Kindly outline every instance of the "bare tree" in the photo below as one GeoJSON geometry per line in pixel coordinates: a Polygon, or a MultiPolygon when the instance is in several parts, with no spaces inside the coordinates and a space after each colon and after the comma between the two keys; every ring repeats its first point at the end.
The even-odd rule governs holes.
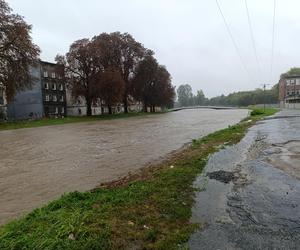
{"type": "Polygon", "coordinates": [[[31,30],[31,26],[27,24],[21,16],[12,13],[12,10],[4,0],[0,0],[0,81],[5,87],[7,100],[11,101],[17,92],[31,87],[34,80],[30,73],[29,68],[37,62],[40,51],[38,47],[33,43],[30,34],[31,30]]]}

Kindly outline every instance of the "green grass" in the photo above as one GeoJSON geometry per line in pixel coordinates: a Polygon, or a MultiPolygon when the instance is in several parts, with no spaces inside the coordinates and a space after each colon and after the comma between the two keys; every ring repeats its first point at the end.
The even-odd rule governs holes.
{"type": "Polygon", "coordinates": [[[279,111],[279,109],[272,108],[268,108],[262,109],[264,108],[259,108],[251,107],[252,106],[248,107],[252,110],[251,112],[251,116],[255,116],[257,118],[262,118],[266,116],[274,115],[275,113],[279,111]]]}
{"type": "Polygon", "coordinates": [[[69,193],[41,208],[35,210],[21,219],[15,220],[0,228],[0,249],[118,249],[187,249],[186,244],[192,232],[202,226],[190,223],[191,209],[195,192],[192,183],[205,166],[208,156],[212,153],[217,151],[220,145],[237,143],[244,135],[249,127],[271,111],[263,114],[253,115],[249,118],[242,121],[238,124],[216,132],[198,140],[194,140],[191,146],[184,150],[175,154],[172,158],[158,165],[147,168],[137,174],[116,182],[109,183],[89,192],[77,192],[69,193]]]}
{"type": "Polygon", "coordinates": [[[161,112],[155,113],[150,113],[137,112],[133,113],[121,114],[105,115],[93,116],[89,117],[85,116],[78,117],[80,116],[72,117],[73,116],[62,118],[47,118],[35,120],[25,120],[10,122],[1,122],[0,120],[0,130],[7,130],[23,128],[39,127],[44,126],[59,125],[71,123],[86,122],[105,120],[108,120],[126,118],[135,117],[156,114],[161,114],[161,112]]]}

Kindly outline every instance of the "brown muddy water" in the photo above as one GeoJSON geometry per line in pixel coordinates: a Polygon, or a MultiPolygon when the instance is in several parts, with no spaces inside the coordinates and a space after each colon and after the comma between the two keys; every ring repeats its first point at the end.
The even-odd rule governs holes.
{"type": "Polygon", "coordinates": [[[172,151],[180,149],[183,145],[210,133],[238,122],[248,114],[248,110],[217,110],[200,109],[196,110],[184,110],[165,114],[114,120],[82,123],[4,131],[0,131],[0,224],[17,217],[67,192],[78,190],[85,191],[93,188],[102,182],[113,180],[123,176],[130,172],[138,169],[155,160],[160,160],[172,151]]]}

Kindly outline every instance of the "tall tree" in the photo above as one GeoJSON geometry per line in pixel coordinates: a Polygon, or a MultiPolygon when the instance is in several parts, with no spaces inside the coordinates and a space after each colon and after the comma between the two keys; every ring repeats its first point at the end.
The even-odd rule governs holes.
{"type": "Polygon", "coordinates": [[[0,81],[5,87],[7,100],[11,101],[16,93],[17,92],[31,87],[34,80],[30,73],[29,68],[37,62],[40,51],[39,48],[33,43],[30,35],[31,31],[31,26],[27,24],[21,16],[12,13],[12,10],[4,0],[0,0],[0,81]]]}
{"type": "Polygon", "coordinates": [[[198,90],[197,93],[197,95],[195,97],[195,104],[197,105],[201,105],[205,104],[206,100],[205,96],[202,90],[198,90]]]}
{"type": "Polygon", "coordinates": [[[159,66],[156,60],[153,56],[153,52],[149,50],[148,50],[146,55],[142,61],[140,61],[140,62],[136,68],[133,80],[132,81],[132,93],[135,99],[142,102],[143,104],[143,108],[144,112],[147,112],[147,107],[150,105],[151,89],[156,79],[156,75],[158,67],[159,66]]]}
{"type": "Polygon", "coordinates": [[[124,88],[124,81],[122,77],[121,76],[119,71],[112,68],[110,68],[105,70],[105,72],[99,73],[96,86],[95,87],[97,94],[98,97],[107,105],[109,112],[109,114],[112,114],[112,106],[113,106],[121,102],[122,100],[124,88]]]}
{"type": "Polygon", "coordinates": [[[158,63],[154,57],[152,51],[148,50],[146,55],[144,59],[140,62],[136,69],[135,76],[132,81],[134,97],[138,100],[143,102],[144,108],[144,112],[147,112],[147,107],[150,107],[151,111],[154,112],[156,106],[164,107],[166,106],[170,106],[173,104],[175,93],[174,88],[171,83],[171,77],[169,73],[165,67],[158,64],[158,63]]]}
{"type": "Polygon", "coordinates": [[[175,87],[172,86],[171,81],[171,76],[169,72],[167,70],[165,66],[159,65],[157,68],[155,76],[155,80],[152,86],[151,85],[150,98],[150,103],[152,111],[153,112],[155,112],[155,108],[156,106],[161,107],[167,107],[172,106],[174,101],[175,95],[175,87]]]}
{"type": "Polygon", "coordinates": [[[180,85],[177,90],[178,101],[179,101],[180,106],[189,106],[190,104],[190,100],[191,100],[193,96],[192,91],[192,87],[188,84],[184,84],[186,85],[180,85]]]}
{"type": "Polygon", "coordinates": [[[72,92],[72,95],[76,97],[81,96],[85,97],[86,104],[87,108],[87,116],[92,116],[92,111],[91,107],[93,100],[97,98],[96,94],[95,87],[97,83],[97,76],[101,70],[100,66],[97,62],[95,57],[97,49],[96,50],[95,44],[88,39],[82,39],[76,41],[71,45],[68,53],[64,56],[56,56],[56,62],[65,66],[66,73],[67,77],[68,85],[72,92]]]}
{"type": "Polygon", "coordinates": [[[109,34],[103,33],[93,38],[93,41],[98,44],[99,52],[101,55],[99,58],[101,63],[104,68],[112,66],[115,68],[119,69],[120,72],[125,84],[124,87],[123,99],[124,111],[126,114],[128,111],[128,102],[131,95],[132,86],[131,85],[132,81],[131,80],[135,69],[138,64],[144,57],[145,49],[142,44],[136,41],[130,34],[126,33],[115,32],[109,34]]]}

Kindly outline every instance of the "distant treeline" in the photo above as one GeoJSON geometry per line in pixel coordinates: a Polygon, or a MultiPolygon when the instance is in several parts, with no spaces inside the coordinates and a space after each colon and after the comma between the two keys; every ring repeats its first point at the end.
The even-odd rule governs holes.
{"type": "Polygon", "coordinates": [[[178,106],[188,106],[207,105],[211,105],[234,106],[246,106],[266,103],[267,104],[271,104],[278,103],[278,84],[274,85],[271,89],[263,91],[263,89],[258,89],[251,91],[241,91],[232,93],[228,95],[222,95],[208,99],[204,94],[202,90],[198,90],[196,95],[193,94],[191,86],[187,84],[183,85],[180,85],[177,90],[178,102],[178,106]]]}

